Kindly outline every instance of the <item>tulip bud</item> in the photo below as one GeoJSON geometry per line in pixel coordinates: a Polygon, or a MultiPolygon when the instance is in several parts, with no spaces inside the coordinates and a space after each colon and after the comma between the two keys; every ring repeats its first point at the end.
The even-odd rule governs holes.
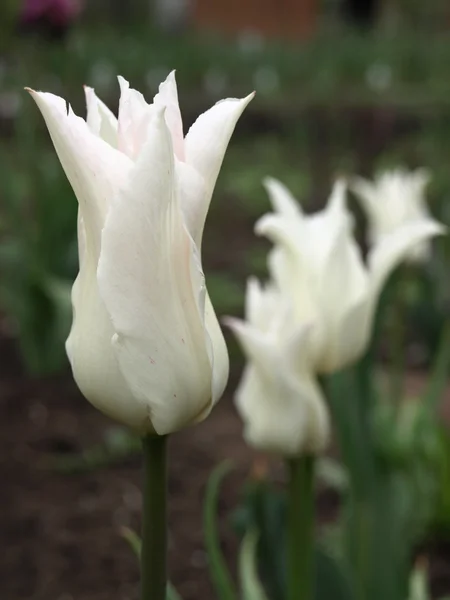
{"type": "MultiPolygon", "coordinates": [[[[360,178],[354,178],[351,186],[358,198],[367,216],[369,228],[369,237],[372,244],[377,244],[404,225],[431,219],[425,196],[425,189],[429,181],[429,175],[425,169],[420,169],[413,172],[398,169],[381,173],[373,182],[360,178]]],[[[411,247],[405,258],[412,262],[422,262],[428,259],[431,251],[429,241],[423,241],[411,247]]]]}
{"type": "Polygon", "coordinates": [[[224,340],[206,289],[200,254],[203,229],[213,190],[228,143],[236,123],[251,98],[224,100],[200,116],[184,137],[175,78],[172,72],[161,86],[152,105],[120,78],[121,96],[117,120],[90,88],[86,88],[88,113],[86,121],[76,116],[62,98],[46,93],[31,92],[45,120],[57,153],[79,203],[78,231],[80,271],[72,290],[74,321],[66,346],[74,377],[84,396],[100,410],[141,433],[167,434],[205,418],[222,394],[228,375],[228,356],[224,340]]]}

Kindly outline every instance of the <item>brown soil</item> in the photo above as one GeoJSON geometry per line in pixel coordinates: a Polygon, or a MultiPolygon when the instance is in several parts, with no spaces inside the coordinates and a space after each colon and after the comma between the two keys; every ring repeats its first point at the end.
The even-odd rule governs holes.
{"type": "MultiPolygon", "coordinates": [[[[99,441],[112,424],[89,405],[80,395],[69,377],[37,382],[23,379],[11,356],[11,345],[3,344],[0,363],[0,479],[0,537],[3,550],[0,562],[0,598],[7,600],[133,600],[138,598],[138,569],[135,557],[119,532],[121,526],[139,529],[141,497],[140,493],[141,471],[139,458],[127,458],[127,463],[67,476],[48,468],[48,459],[61,453],[74,454],[99,441]]],[[[235,542],[224,516],[235,505],[238,491],[251,461],[251,454],[241,439],[240,424],[229,398],[224,398],[206,423],[172,437],[170,452],[171,456],[169,480],[170,504],[170,571],[172,580],[185,600],[214,598],[208,577],[203,542],[201,507],[208,475],[218,462],[231,458],[237,467],[225,482],[219,508],[225,553],[233,555],[235,542]]]]}
{"type": "MultiPolygon", "coordinates": [[[[139,530],[141,467],[138,456],[107,467],[66,476],[49,467],[49,458],[62,455],[71,456],[99,441],[113,424],[97,412],[81,397],[68,375],[58,379],[32,381],[23,377],[10,342],[0,342],[0,537],[3,551],[0,561],[0,598],[6,600],[138,600],[138,570],[136,558],[119,533],[122,525],[139,530]]],[[[203,543],[201,508],[207,479],[213,467],[224,459],[232,459],[236,467],[224,484],[219,505],[219,517],[225,552],[228,557],[236,556],[236,542],[226,517],[235,506],[243,480],[251,467],[254,456],[242,441],[241,426],[228,395],[205,423],[172,437],[169,484],[170,500],[170,576],[184,600],[211,600],[215,597],[209,580],[203,543]]],[[[449,548],[441,545],[432,550],[431,569],[434,589],[439,595],[450,591],[449,548]]]]}

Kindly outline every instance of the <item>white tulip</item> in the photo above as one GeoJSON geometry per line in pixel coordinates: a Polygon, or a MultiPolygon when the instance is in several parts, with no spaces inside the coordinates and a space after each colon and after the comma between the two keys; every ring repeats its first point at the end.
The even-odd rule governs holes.
{"type": "Polygon", "coordinates": [[[229,140],[239,117],[252,97],[224,100],[200,116],[184,138],[175,78],[172,72],[161,85],[152,105],[120,78],[121,93],[118,120],[97,97],[92,89],[86,88],[88,111],[87,122],[76,116],[63,99],[51,94],[30,91],[44,117],[57,153],[79,203],[79,241],[80,271],[72,290],[74,321],[66,346],[75,379],[84,396],[101,411],[143,433],[167,434],[204,418],[222,393],[228,379],[228,355],[223,337],[206,290],[200,255],[203,228],[213,190],[229,140]]]}
{"type": "MultiPolygon", "coordinates": [[[[369,229],[369,236],[371,243],[381,242],[384,238],[406,224],[423,221],[431,218],[426,202],[425,189],[429,181],[429,175],[423,168],[410,172],[400,169],[382,172],[373,182],[360,178],[354,178],[351,185],[352,189],[358,197],[367,216],[369,229]]],[[[413,262],[419,262],[427,260],[430,255],[430,245],[426,240],[411,247],[406,258],[413,262]]]]}
{"type": "Polygon", "coordinates": [[[310,363],[311,328],[309,323],[298,323],[294,318],[294,311],[289,298],[281,294],[274,284],[267,284],[264,289],[257,280],[251,279],[248,283],[246,298],[246,322],[230,318],[228,322],[238,338],[249,361],[235,395],[237,408],[245,424],[244,436],[249,444],[259,449],[287,456],[296,456],[308,453],[322,453],[326,446],[329,436],[329,419],[323,396],[310,363]]]}
{"type": "Polygon", "coordinates": [[[266,185],[275,212],[262,217],[256,225],[256,232],[267,237],[276,245],[269,257],[269,267],[271,275],[282,295],[290,299],[293,309],[293,324],[310,325],[309,361],[317,373],[329,373],[340,369],[350,364],[362,355],[368,345],[374,313],[380,292],[387,277],[417,244],[444,231],[444,227],[428,218],[422,218],[398,228],[370,249],[365,264],[352,232],[353,222],[346,206],[346,190],[342,180],[336,183],[326,209],[310,216],[305,216],[297,203],[281,183],[268,179],[266,185]]]}

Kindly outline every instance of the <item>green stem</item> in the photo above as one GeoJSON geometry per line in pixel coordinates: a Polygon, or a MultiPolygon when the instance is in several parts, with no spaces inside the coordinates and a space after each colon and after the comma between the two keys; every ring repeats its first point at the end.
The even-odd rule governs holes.
{"type": "Polygon", "coordinates": [[[165,600],[167,581],[166,563],[167,545],[166,501],[167,481],[166,452],[167,440],[166,436],[147,435],[143,440],[144,468],[144,480],[143,503],[141,565],[141,600],[165,600]]]}
{"type": "Polygon", "coordinates": [[[286,460],[289,473],[288,493],[287,536],[287,600],[313,600],[314,570],[313,558],[314,554],[314,459],[311,455],[298,458],[286,460]]]}

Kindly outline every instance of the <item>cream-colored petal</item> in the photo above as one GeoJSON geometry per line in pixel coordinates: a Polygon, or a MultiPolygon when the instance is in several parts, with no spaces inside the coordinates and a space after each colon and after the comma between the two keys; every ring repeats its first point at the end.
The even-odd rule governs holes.
{"type": "Polygon", "coordinates": [[[111,321],[99,294],[96,275],[97,266],[90,256],[86,256],[72,290],[73,321],[71,331],[66,343],[66,349],[74,379],[82,393],[90,403],[103,413],[141,433],[149,431],[148,412],[146,404],[135,399],[131,390],[121,373],[111,342],[114,331],[111,321]]]}
{"type": "Polygon", "coordinates": [[[206,293],[205,310],[205,322],[206,330],[210,340],[212,352],[212,405],[215,405],[221,397],[227,385],[229,374],[229,359],[228,352],[224,337],[208,293],[206,293]]]}
{"type": "Polygon", "coordinates": [[[294,456],[306,453],[318,453],[323,451],[328,441],[329,431],[328,417],[323,398],[318,385],[306,367],[305,359],[308,355],[308,329],[302,329],[284,343],[277,345],[268,337],[261,334],[244,323],[236,320],[229,320],[230,325],[237,336],[249,360],[248,364],[236,393],[236,405],[245,425],[245,437],[250,444],[262,450],[278,453],[284,456],[294,456]]]}
{"type": "Polygon", "coordinates": [[[202,235],[205,221],[212,195],[228,144],[237,122],[242,113],[255,94],[252,94],[242,100],[234,99],[223,100],[201,115],[190,128],[185,138],[185,162],[196,170],[204,180],[206,188],[206,193],[204,197],[198,199],[198,206],[192,208],[195,212],[197,223],[196,229],[200,232],[200,242],[202,235]]]}
{"type": "Polygon", "coordinates": [[[168,76],[164,82],[160,84],[158,93],[154,98],[154,105],[158,108],[166,108],[165,114],[166,122],[172,137],[172,141],[175,154],[180,161],[185,161],[183,124],[179,106],[177,86],[175,76],[175,71],[172,71],[168,76]]]}
{"type": "Polygon", "coordinates": [[[249,324],[263,332],[268,330],[274,314],[279,309],[281,302],[280,294],[272,283],[267,283],[263,286],[256,278],[248,278],[245,299],[245,316],[249,324]]]}
{"type": "Polygon", "coordinates": [[[107,143],[92,133],[84,120],[76,116],[71,109],[67,110],[65,101],[61,98],[48,93],[30,91],[45,120],[56,151],[64,170],[78,200],[86,234],[87,251],[98,257],[100,250],[100,235],[111,198],[126,182],[132,163],[121,153],[114,149],[107,143]]]}
{"type": "Polygon", "coordinates": [[[104,140],[114,148],[118,148],[118,123],[117,119],[110,109],[98,98],[93,88],[84,85],[87,108],[87,122],[88,126],[93,133],[104,140]]]}
{"type": "Polygon", "coordinates": [[[155,107],[147,103],[143,95],[135,89],[130,88],[129,82],[120,76],[118,78],[121,92],[119,104],[118,131],[118,149],[135,161],[147,139],[147,134],[150,123],[155,114],[155,107]]]}
{"type": "Polygon", "coordinates": [[[204,180],[198,172],[191,166],[175,158],[175,168],[179,198],[185,224],[199,251],[201,247],[201,240],[203,231],[204,217],[203,211],[206,203],[207,191],[204,180]]]}
{"type": "Polygon", "coordinates": [[[98,279],[100,292],[116,332],[112,340],[121,371],[136,400],[147,406],[149,420],[158,434],[167,434],[192,423],[212,405],[212,375],[203,321],[204,315],[200,314],[198,296],[205,293],[203,276],[193,277],[190,269],[198,267],[198,261],[194,260],[195,246],[184,225],[177,195],[171,138],[162,111],[151,122],[146,143],[130,176],[128,188],[118,196],[107,217],[102,238],[102,249],[98,271],[98,279]],[[193,289],[192,280],[201,281],[201,289],[193,289]]]}
{"type": "Polygon", "coordinates": [[[302,210],[300,205],[285,185],[276,179],[268,177],[263,180],[263,184],[267,192],[274,211],[286,217],[298,217],[302,215],[302,210]]]}
{"type": "Polygon", "coordinates": [[[302,223],[274,214],[269,214],[262,217],[257,223],[255,229],[256,233],[265,236],[271,240],[275,245],[268,258],[269,272],[279,288],[281,294],[293,299],[296,318],[299,322],[316,321],[317,309],[315,297],[315,271],[311,267],[309,259],[304,252],[304,245],[305,241],[302,237],[304,230],[302,223]]]}
{"type": "Polygon", "coordinates": [[[408,255],[417,245],[432,237],[446,233],[447,228],[435,221],[429,220],[424,220],[404,225],[385,238],[370,251],[368,257],[368,265],[370,276],[370,294],[373,304],[375,304],[386,280],[389,275],[408,255]]]}
{"type": "Polygon", "coordinates": [[[335,239],[320,281],[317,298],[326,330],[326,342],[317,367],[319,371],[331,372],[340,369],[354,359],[355,346],[359,348],[364,344],[358,338],[365,335],[365,331],[355,320],[351,335],[346,328],[352,321],[352,315],[365,314],[369,298],[369,278],[362,260],[360,249],[348,228],[343,228],[335,239]]]}

